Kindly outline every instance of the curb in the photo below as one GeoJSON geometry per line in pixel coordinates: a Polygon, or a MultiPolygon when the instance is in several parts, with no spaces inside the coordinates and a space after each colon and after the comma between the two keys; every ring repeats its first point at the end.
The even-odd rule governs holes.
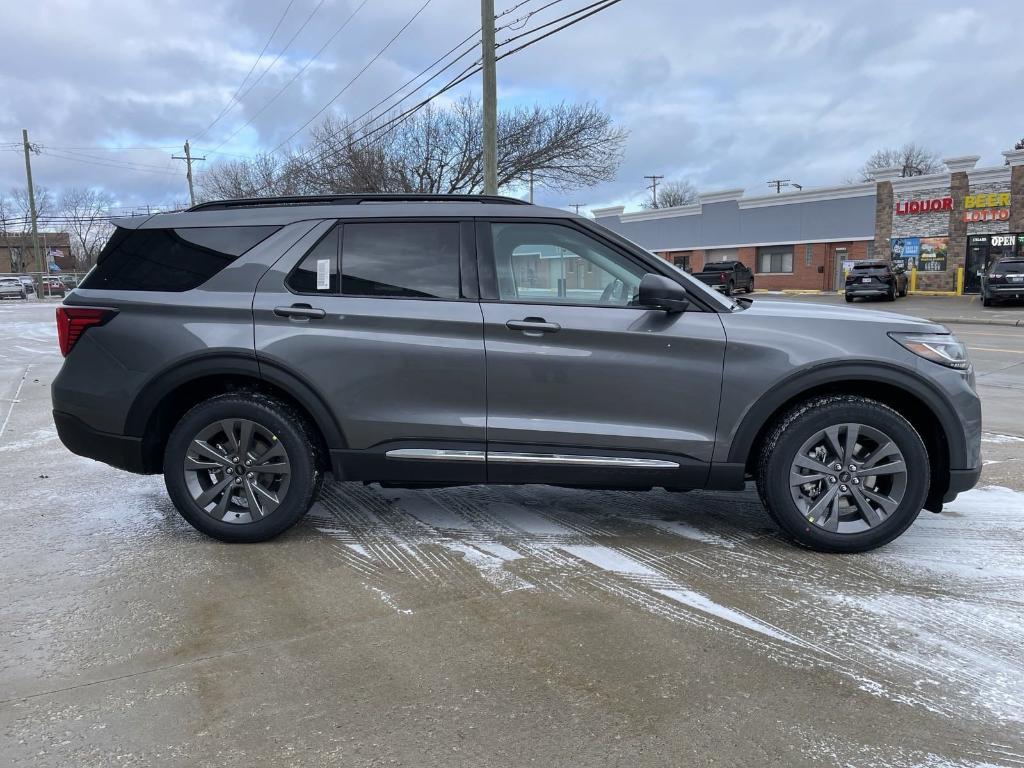
{"type": "Polygon", "coordinates": [[[1024,320],[1003,319],[997,318],[990,319],[980,318],[934,318],[930,317],[926,318],[932,322],[947,324],[987,325],[1009,327],[1019,327],[1024,328],[1024,320]]]}

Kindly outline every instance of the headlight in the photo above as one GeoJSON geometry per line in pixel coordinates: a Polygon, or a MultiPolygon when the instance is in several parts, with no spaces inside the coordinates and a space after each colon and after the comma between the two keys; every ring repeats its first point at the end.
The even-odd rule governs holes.
{"type": "Polygon", "coordinates": [[[892,339],[908,350],[917,355],[940,365],[958,370],[966,370],[969,366],[969,362],[966,347],[951,334],[932,334],[888,333],[892,339]]]}

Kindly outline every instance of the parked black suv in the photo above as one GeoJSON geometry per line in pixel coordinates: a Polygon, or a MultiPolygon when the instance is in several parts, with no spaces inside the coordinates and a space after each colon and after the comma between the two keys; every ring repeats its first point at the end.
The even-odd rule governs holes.
{"type": "Polygon", "coordinates": [[[858,297],[884,298],[892,302],[898,297],[906,297],[908,289],[908,277],[903,267],[881,260],[877,260],[857,262],[847,274],[845,284],[845,297],[848,304],[858,297]]]}
{"type": "Polygon", "coordinates": [[[62,442],[73,451],[134,472],[163,473],[173,503],[193,526],[224,541],[260,541],[281,533],[305,514],[328,470],[339,479],[415,487],[483,483],[542,483],[583,487],[741,490],[753,478],[767,509],[787,536],[806,546],[828,551],[860,551],[887,543],[911,525],[923,506],[934,511],[976,482],[980,472],[980,406],[965,349],[943,326],[921,319],[816,305],[728,299],[657,257],[581,216],[498,197],[341,196],[227,201],[199,205],[186,212],[122,219],[93,269],[56,312],[64,364],[52,387],[54,417],[62,442]]]}
{"type": "Polygon", "coordinates": [[[1024,300],[1024,258],[1004,258],[993,263],[988,271],[983,274],[981,291],[984,306],[989,307],[998,301],[1011,300],[1024,300]]]}

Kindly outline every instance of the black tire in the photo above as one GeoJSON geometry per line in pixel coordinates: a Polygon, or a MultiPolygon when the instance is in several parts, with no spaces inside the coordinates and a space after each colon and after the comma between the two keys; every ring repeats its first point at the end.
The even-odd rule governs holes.
{"type": "Polygon", "coordinates": [[[746,290],[746,294],[751,294],[753,292],[754,288],[754,281],[752,278],[746,290]]]}
{"type": "Polygon", "coordinates": [[[847,303],[853,303],[854,299],[853,295],[847,294],[846,293],[845,298],[845,299],[847,303]]]}
{"type": "Polygon", "coordinates": [[[726,286],[724,291],[724,295],[728,297],[732,295],[734,288],[734,284],[731,280],[726,286]]]}
{"type": "Polygon", "coordinates": [[[863,552],[883,546],[899,536],[914,522],[924,505],[930,485],[930,468],[928,452],[919,434],[906,419],[890,407],[872,399],[853,395],[828,395],[815,397],[796,406],[781,417],[769,431],[760,451],[756,472],[756,482],[762,502],[785,536],[799,545],[820,552],[847,553],[863,552]],[[901,451],[907,469],[906,486],[902,500],[893,512],[878,525],[859,532],[843,533],[831,532],[809,522],[793,500],[789,484],[792,463],[804,442],[822,428],[848,423],[866,425],[882,431],[901,451]]]}
{"type": "Polygon", "coordinates": [[[900,298],[901,297],[907,297],[908,293],[908,284],[905,283],[903,288],[902,289],[899,293],[900,298]]]}
{"type": "Polygon", "coordinates": [[[896,299],[896,290],[895,286],[890,286],[889,290],[886,296],[886,300],[893,303],[896,299]]]}
{"type": "Polygon", "coordinates": [[[992,307],[994,303],[992,299],[988,297],[983,297],[983,298],[982,302],[984,307],[992,307]]]}
{"type": "Polygon", "coordinates": [[[303,415],[288,405],[260,393],[246,392],[219,395],[197,405],[187,412],[173,429],[166,445],[163,466],[165,484],[171,499],[181,515],[196,529],[214,538],[227,542],[249,543],[265,541],[275,537],[294,525],[310,508],[322,483],[319,442],[315,429],[303,415]],[[241,419],[253,422],[273,434],[283,449],[290,470],[286,490],[278,505],[262,519],[241,523],[230,523],[217,520],[197,503],[186,479],[185,460],[193,440],[202,430],[219,421],[241,419]]]}

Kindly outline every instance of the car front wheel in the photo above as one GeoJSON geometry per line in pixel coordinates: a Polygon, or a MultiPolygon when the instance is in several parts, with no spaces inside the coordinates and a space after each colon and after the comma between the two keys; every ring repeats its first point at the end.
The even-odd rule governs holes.
{"type": "Polygon", "coordinates": [[[167,490],[178,511],[193,527],[210,536],[226,542],[257,542],[272,539],[296,523],[309,510],[320,484],[318,442],[305,418],[286,404],[258,393],[233,393],[213,397],[189,410],[173,429],[166,446],[163,469],[167,490]]]}
{"type": "Polygon", "coordinates": [[[763,445],[758,464],[757,485],[763,504],[785,535],[797,543],[816,551],[851,553],[871,550],[894,540],[914,522],[925,502],[930,482],[929,457],[923,441],[912,425],[895,410],[877,401],[854,395],[819,396],[796,406],[775,423],[763,445]]]}

